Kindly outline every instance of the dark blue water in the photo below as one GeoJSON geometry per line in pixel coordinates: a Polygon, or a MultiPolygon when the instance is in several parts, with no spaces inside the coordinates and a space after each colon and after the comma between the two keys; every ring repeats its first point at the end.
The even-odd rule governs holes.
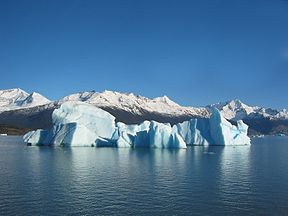
{"type": "Polygon", "coordinates": [[[136,149],[94,148],[71,148],[27,147],[21,143],[21,139],[14,137],[0,137],[0,215],[204,215],[288,215],[288,139],[284,137],[270,137],[254,139],[252,146],[226,147],[190,147],[186,150],[136,149]]]}

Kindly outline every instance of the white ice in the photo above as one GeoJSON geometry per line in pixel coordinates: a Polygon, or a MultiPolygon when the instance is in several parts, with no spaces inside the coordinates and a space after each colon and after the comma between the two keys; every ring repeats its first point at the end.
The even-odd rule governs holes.
{"type": "Polygon", "coordinates": [[[52,115],[53,127],[51,130],[43,130],[41,129],[27,133],[24,137],[25,142],[35,145],[77,146],[118,147],[129,147],[174,148],[186,148],[186,145],[239,145],[250,144],[250,139],[247,135],[248,126],[241,121],[237,121],[237,126],[233,125],[221,116],[220,112],[216,108],[212,110],[212,114],[210,119],[193,119],[174,125],[173,127],[169,124],[160,123],[155,121],[145,121],[138,125],[127,125],[121,122],[115,123],[115,119],[112,115],[105,111],[92,105],[81,102],[64,102],[59,109],[54,110],[52,115]]]}

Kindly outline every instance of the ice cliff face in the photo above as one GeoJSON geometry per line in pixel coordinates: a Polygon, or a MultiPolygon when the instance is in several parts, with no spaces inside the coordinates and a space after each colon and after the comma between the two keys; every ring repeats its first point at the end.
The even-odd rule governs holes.
{"type": "Polygon", "coordinates": [[[250,140],[247,134],[248,126],[241,121],[239,121],[237,126],[233,126],[225,119],[221,115],[217,109],[213,109],[212,114],[210,119],[194,119],[172,126],[169,124],[160,123],[155,121],[145,121],[138,125],[127,125],[121,122],[115,123],[115,117],[105,111],[92,105],[86,103],[73,101],[75,102],[64,102],[59,109],[54,110],[52,115],[53,123],[53,128],[50,130],[38,130],[27,133],[24,137],[25,142],[35,145],[48,145],[71,146],[95,146],[99,147],[103,146],[112,147],[142,147],[165,148],[186,148],[187,145],[239,145],[250,144],[250,140]]]}

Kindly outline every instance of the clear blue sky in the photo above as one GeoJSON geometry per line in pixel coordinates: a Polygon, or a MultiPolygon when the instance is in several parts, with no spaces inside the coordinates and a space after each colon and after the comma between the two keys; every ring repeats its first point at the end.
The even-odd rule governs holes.
{"type": "Polygon", "coordinates": [[[180,104],[198,106],[238,98],[251,105],[260,105],[278,108],[288,108],[288,0],[165,0],[161,1],[153,0],[136,1],[116,0],[81,0],[77,1],[69,0],[18,0],[0,0],[0,89],[19,87],[29,92],[37,91],[51,99],[56,99],[74,92],[89,90],[102,91],[106,89],[124,92],[131,92],[149,97],[167,95],[180,104]]]}

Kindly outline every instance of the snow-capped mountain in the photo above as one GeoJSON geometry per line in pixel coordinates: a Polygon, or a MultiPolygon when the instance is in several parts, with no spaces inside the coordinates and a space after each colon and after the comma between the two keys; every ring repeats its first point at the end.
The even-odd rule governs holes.
{"type": "Polygon", "coordinates": [[[45,97],[38,93],[34,92],[30,94],[19,88],[14,88],[16,89],[0,90],[0,112],[13,110],[25,108],[29,108],[37,106],[39,106],[50,103],[51,101],[45,97]]]}
{"type": "Polygon", "coordinates": [[[137,124],[147,120],[154,120],[158,122],[176,124],[194,118],[206,118],[210,116],[210,109],[215,106],[226,119],[233,121],[242,120],[249,125],[250,134],[274,134],[281,133],[288,134],[288,113],[286,109],[280,110],[268,108],[263,108],[255,106],[249,106],[243,103],[239,100],[233,100],[223,103],[212,104],[206,107],[187,107],[181,106],[170,99],[166,96],[151,99],[131,93],[122,93],[111,91],[98,92],[92,91],[82,92],[69,95],[57,101],[51,101],[38,93],[29,94],[21,89],[0,90],[0,129],[8,126],[13,128],[17,127],[26,129],[49,128],[53,125],[51,115],[54,109],[58,108],[63,102],[70,101],[81,101],[91,104],[104,110],[115,116],[116,120],[128,124],[137,124]]]}
{"type": "Polygon", "coordinates": [[[111,91],[98,92],[92,91],[81,92],[69,95],[57,101],[53,102],[40,94],[35,92],[30,94],[19,88],[14,89],[0,90],[0,112],[42,106],[52,103],[55,105],[50,105],[47,107],[55,106],[59,106],[66,101],[82,101],[110,111],[117,115],[117,111],[128,113],[139,116],[151,114],[165,116],[170,118],[185,117],[201,117],[205,118],[209,116],[209,110],[211,107],[215,107],[220,110],[222,115],[229,120],[235,121],[243,119],[263,118],[272,119],[288,119],[288,111],[284,109],[280,110],[255,106],[249,106],[237,99],[225,102],[222,102],[210,105],[205,108],[186,107],[181,106],[170,99],[166,96],[151,99],[131,93],[122,93],[111,91]]]}
{"type": "Polygon", "coordinates": [[[135,115],[142,115],[146,113],[158,113],[158,114],[178,117],[181,116],[207,117],[209,114],[206,108],[183,107],[171,100],[166,96],[151,99],[141,96],[135,95],[132,93],[122,93],[110,91],[105,91],[100,93],[93,91],[88,92],[83,92],[70,95],[65,97],[59,101],[60,104],[66,101],[80,101],[88,103],[104,109],[106,108],[110,110],[113,109],[121,110],[127,112],[132,113],[135,115]]]}
{"type": "Polygon", "coordinates": [[[116,117],[116,121],[120,121],[127,124],[137,124],[142,122],[145,120],[154,120],[159,122],[175,124],[193,118],[209,117],[209,111],[205,108],[183,107],[172,101],[167,96],[159,97],[152,99],[132,94],[122,93],[110,91],[99,92],[91,91],[72,94],[57,101],[51,101],[36,93],[29,94],[21,90],[17,90],[23,93],[22,97],[14,96],[17,100],[7,96],[5,99],[6,102],[0,108],[0,125],[34,129],[41,128],[48,128],[52,126],[52,122],[51,113],[65,101],[82,101],[103,109],[116,117]]]}
{"type": "Polygon", "coordinates": [[[17,88],[16,89],[0,90],[0,108],[15,106],[16,106],[20,103],[26,98],[30,95],[29,94],[21,89],[17,88]]]}
{"type": "Polygon", "coordinates": [[[214,104],[207,106],[208,109],[212,107],[216,107],[226,119],[232,120],[235,121],[245,119],[254,119],[265,118],[273,120],[281,120],[288,119],[288,111],[284,109],[283,110],[279,110],[268,108],[264,108],[256,106],[249,106],[243,103],[238,99],[234,100],[228,101],[227,102],[214,104]]]}
{"type": "Polygon", "coordinates": [[[47,104],[51,102],[50,100],[40,94],[36,92],[34,92],[32,93],[21,102],[20,105],[23,107],[31,107],[47,104]]]}

